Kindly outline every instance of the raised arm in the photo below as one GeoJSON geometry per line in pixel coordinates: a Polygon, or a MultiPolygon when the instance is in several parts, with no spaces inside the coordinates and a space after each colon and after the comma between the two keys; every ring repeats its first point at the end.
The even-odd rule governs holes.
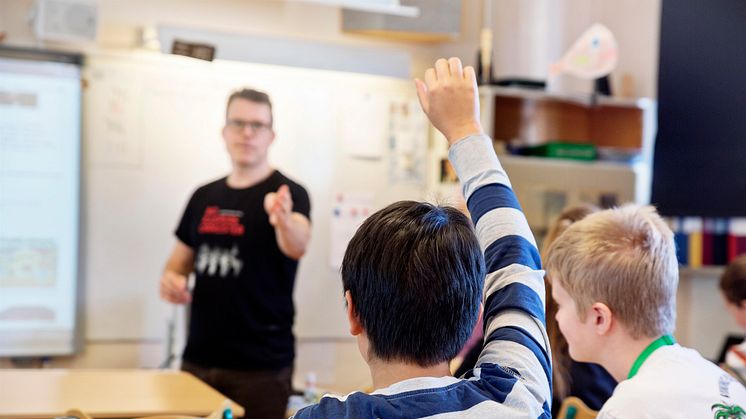
{"type": "Polygon", "coordinates": [[[513,370],[538,405],[546,413],[551,402],[551,368],[548,339],[545,331],[544,276],[534,238],[513,192],[507,175],[499,163],[490,139],[483,133],[479,120],[478,95],[474,71],[470,66],[462,69],[460,59],[438,60],[434,68],[426,71],[424,81],[416,80],[417,93],[423,108],[432,123],[446,138],[450,146],[449,157],[459,177],[484,255],[488,273],[485,283],[484,308],[485,346],[477,364],[483,377],[496,365],[513,370]]]}
{"type": "Polygon", "coordinates": [[[269,220],[275,229],[276,239],[279,247],[283,254],[292,259],[297,260],[301,258],[305,253],[310,237],[310,233],[311,229],[310,222],[303,214],[296,212],[292,212],[293,204],[290,191],[287,185],[282,185],[277,192],[270,193],[265,196],[264,206],[269,216],[269,220]]]}

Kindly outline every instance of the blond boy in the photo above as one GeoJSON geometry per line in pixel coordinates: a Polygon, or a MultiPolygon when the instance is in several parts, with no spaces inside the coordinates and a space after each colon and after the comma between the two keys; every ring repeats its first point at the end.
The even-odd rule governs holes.
{"type": "Polygon", "coordinates": [[[739,416],[746,406],[746,389],[718,367],[700,356],[696,351],[677,345],[672,335],[675,323],[675,300],[678,281],[678,269],[672,232],[652,207],[629,205],[593,214],[573,225],[555,241],[549,253],[547,270],[553,285],[552,295],[559,307],[556,318],[568,342],[570,356],[577,361],[598,363],[608,370],[619,383],[612,396],[600,410],[599,418],[704,418],[723,417],[722,413],[739,416]]]}

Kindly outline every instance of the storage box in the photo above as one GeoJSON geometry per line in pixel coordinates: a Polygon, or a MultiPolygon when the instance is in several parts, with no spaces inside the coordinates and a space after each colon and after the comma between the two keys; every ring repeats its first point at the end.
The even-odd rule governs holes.
{"type": "Polygon", "coordinates": [[[525,148],[525,155],[555,158],[562,158],[580,160],[595,160],[597,155],[596,150],[596,146],[592,144],[584,144],[557,142],[552,142],[536,146],[525,148]]]}

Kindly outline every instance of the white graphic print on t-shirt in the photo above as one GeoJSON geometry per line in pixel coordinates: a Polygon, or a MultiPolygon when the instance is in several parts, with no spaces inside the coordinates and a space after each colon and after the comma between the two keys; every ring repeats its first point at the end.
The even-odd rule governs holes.
{"type": "Polygon", "coordinates": [[[195,265],[195,269],[200,275],[204,274],[211,276],[217,275],[224,278],[232,271],[234,276],[238,276],[243,266],[242,260],[238,257],[239,253],[237,246],[234,245],[230,250],[217,246],[211,247],[204,244],[199,247],[195,265]]]}

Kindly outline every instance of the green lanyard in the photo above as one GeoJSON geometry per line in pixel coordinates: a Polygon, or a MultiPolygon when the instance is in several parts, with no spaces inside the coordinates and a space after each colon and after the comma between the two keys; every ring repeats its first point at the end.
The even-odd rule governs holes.
{"type": "Polygon", "coordinates": [[[645,348],[642,353],[638,356],[633,365],[631,369],[627,378],[629,379],[634,377],[636,375],[643,364],[652,353],[661,347],[666,346],[672,345],[676,343],[675,339],[670,335],[664,335],[654,341],[645,348]]]}

